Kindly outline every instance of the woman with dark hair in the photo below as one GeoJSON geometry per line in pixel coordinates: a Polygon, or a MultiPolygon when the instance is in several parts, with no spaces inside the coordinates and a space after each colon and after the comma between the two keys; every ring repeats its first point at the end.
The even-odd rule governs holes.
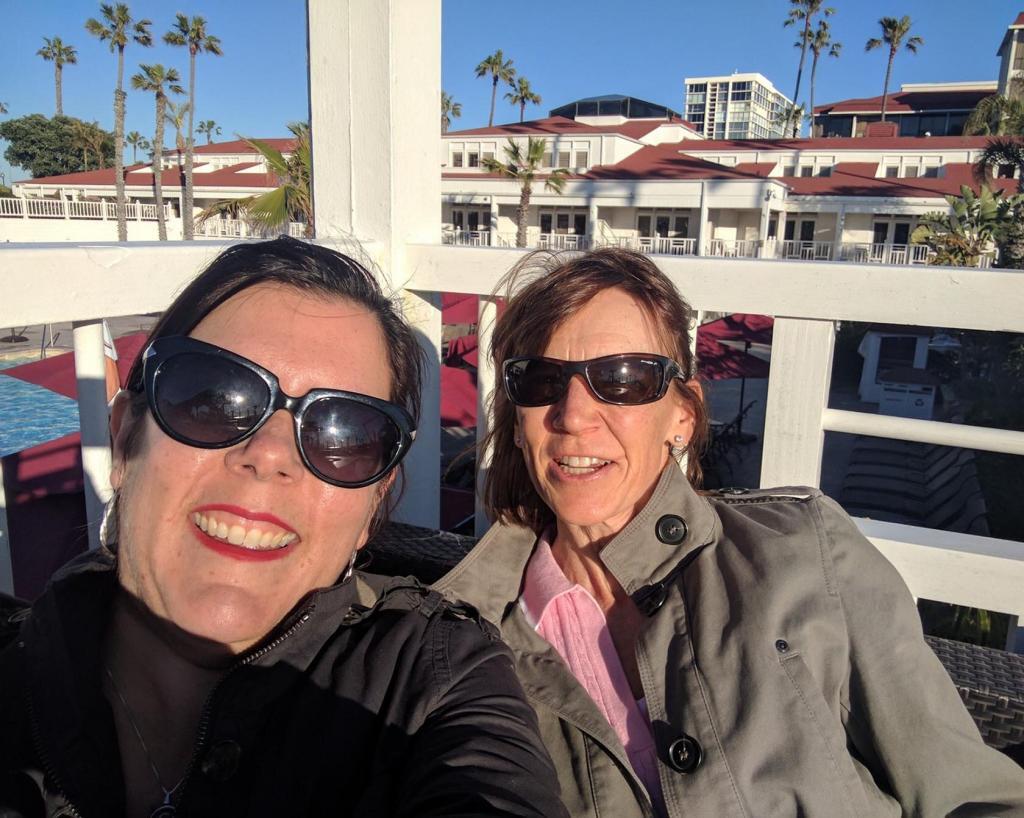
{"type": "Polygon", "coordinates": [[[188,816],[561,815],[555,779],[505,649],[471,608],[451,604],[411,580],[376,577],[352,570],[358,552],[384,513],[397,470],[415,435],[423,358],[410,329],[369,272],[344,254],[290,239],[236,245],[223,253],[188,286],[161,317],[111,409],[114,496],[103,521],[103,548],[68,564],[31,609],[8,602],[0,624],[0,815],[188,816]]]}
{"type": "Polygon", "coordinates": [[[668,278],[644,255],[609,247],[569,257],[533,256],[509,276],[509,305],[495,327],[491,355],[504,383],[493,395],[493,429],[483,445],[493,456],[485,487],[486,507],[496,524],[459,566],[434,587],[471,602],[500,627],[558,772],[563,800],[572,816],[710,816],[849,818],[1024,815],[1024,772],[982,741],[949,678],[924,641],[912,598],[898,575],[834,502],[809,487],[700,494],[699,456],[707,438],[707,416],[690,343],[690,310],[668,278]]]}

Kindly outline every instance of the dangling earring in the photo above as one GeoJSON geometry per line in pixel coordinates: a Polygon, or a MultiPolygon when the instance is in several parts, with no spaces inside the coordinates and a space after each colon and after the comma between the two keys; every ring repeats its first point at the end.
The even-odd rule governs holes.
{"type": "Polygon", "coordinates": [[[342,583],[350,579],[354,571],[354,567],[358,553],[358,549],[354,549],[351,555],[347,566],[340,580],[342,583]]]}
{"type": "Polygon", "coordinates": [[[673,439],[673,445],[671,446],[670,453],[673,458],[677,460],[681,459],[686,450],[684,437],[681,435],[675,435],[673,439]]]}
{"type": "Polygon", "coordinates": [[[112,551],[116,551],[118,536],[118,520],[117,507],[120,491],[115,489],[104,507],[99,528],[99,541],[102,546],[112,551]]]}

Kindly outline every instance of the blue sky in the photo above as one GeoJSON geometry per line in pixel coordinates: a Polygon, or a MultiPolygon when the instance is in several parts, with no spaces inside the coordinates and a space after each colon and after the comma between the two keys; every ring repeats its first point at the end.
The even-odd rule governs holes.
{"type": "MultiPolygon", "coordinates": [[[[542,106],[527,109],[528,118],[579,97],[610,93],[630,94],[681,110],[684,76],[760,70],[785,94],[792,94],[798,58],[794,31],[780,25],[790,4],[785,0],[636,0],[626,3],[603,0],[518,0],[514,4],[490,5],[474,0],[443,0],[443,86],[464,108],[455,128],[486,125],[491,85],[473,76],[477,62],[500,47],[543,98],[542,106]]],[[[301,0],[205,0],[180,6],[186,14],[202,14],[223,45],[224,57],[199,57],[197,119],[213,118],[223,127],[223,139],[235,135],[283,136],[287,122],[306,118],[305,5],[301,0]]],[[[820,65],[815,102],[880,94],[886,62],[883,52],[864,53],[864,41],[878,33],[878,17],[910,15],[925,44],[916,56],[904,52],[897,59],[892,83],[995,79],[999,68],[995,53],[1007,26],[1024,7],[1024,0],[834,0],[833,38],[844,44],[843,56],[820,65]]],[[[79,63],[64,70],[64,112],[111,128],[115,59],[105,46],[84,31],[84,20],[99,13],[97,0],[9,0],[4,4],[5,44],[0,51],[0,99],[10,107],[9,118],[35,112],[54,113],[53,66],[35,55],[45,36],[57,36],[78,47],[79,63]]],[[[159,62],[176,67],[187,79],[187,54],[161,43],[149,50],[130,46],[126,53],[126,78],[136,71],[139,62],[159,62]]],[[[151,134],[153,126],[153,97],[128,90],[126,129],[151,134]]],[[[169,29],[178,6],[163,0],[130,0],[133,15],[152,19],[158,35],[169,29]]],[[[497,122],[518,120],[518,112],[498,96],[497,122]]],[[[0,159],[0,171],[8,181],[25,176],[0,159]]]]}

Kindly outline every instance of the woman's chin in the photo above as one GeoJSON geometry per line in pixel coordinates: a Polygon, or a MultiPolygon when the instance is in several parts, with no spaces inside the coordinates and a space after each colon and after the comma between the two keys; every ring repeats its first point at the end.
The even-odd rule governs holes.
{"type": "Polygon", "coordinates": [[[230,649],[234,653],[241,652],[257,642],[270,632],[283,617],[286,611],[269,610],[265,597],[238,588],[221,586],[207,589],[188,600],[176,614],[172,612],[172,626],[184,639],[204,643],[212,649],[219,647],[230,649]]]}

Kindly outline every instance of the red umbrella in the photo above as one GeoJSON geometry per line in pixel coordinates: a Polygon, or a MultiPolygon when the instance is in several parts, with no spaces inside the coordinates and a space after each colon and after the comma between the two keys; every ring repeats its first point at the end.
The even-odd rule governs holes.
{"type": "Polygon", "coordinates": [[[754,314],[732,314],[719,319],[702,324],[698,329],[698,337],[703,336],[716,341],[740,341],[752,343],[771,344],[773,329],[773,317],[754,314]]]}
{"type": "MultiPolygon", "coordinates": [[[[77,398],[77,385],[74,366],[74,353],[60,355],[5,369],[4,374],[45,388],[70,398],[77,398]]],[[[125,382],[134,359],[145,342],[147,334],[142,331],[118,338],[115,343],[118,354],[118,371],[122,384],[125,382]]]]}
{"type": "Polygon", "coordinates": [[[698,372],[709,380],[722,380],[736,378],[765,378],[769,376],[769,362],[736,348],[719,342],[698,331],[697,346],[698,372]]]}
{"type": "Polygon", "coordinates": [[[448,366],[441,366],[441,426],[472,427],[476,425],[477,394],[474,373],[467,369],[461,369],[448,366]]]}
{"type": "Polygon", "coordinates": [[[476,324],[478,317],[478,296],[455,293],[442,293],[442,323],[447,325],[454,324],[476,324]]]}
{"type": "Polygon", "coordinates": [[[459,367],[462,363],[478,369],[479,364],[479,355],[477,335],[469,334],[452,339],[449,343],[446,357],[444,363],[448,366],[459,367]]]}

